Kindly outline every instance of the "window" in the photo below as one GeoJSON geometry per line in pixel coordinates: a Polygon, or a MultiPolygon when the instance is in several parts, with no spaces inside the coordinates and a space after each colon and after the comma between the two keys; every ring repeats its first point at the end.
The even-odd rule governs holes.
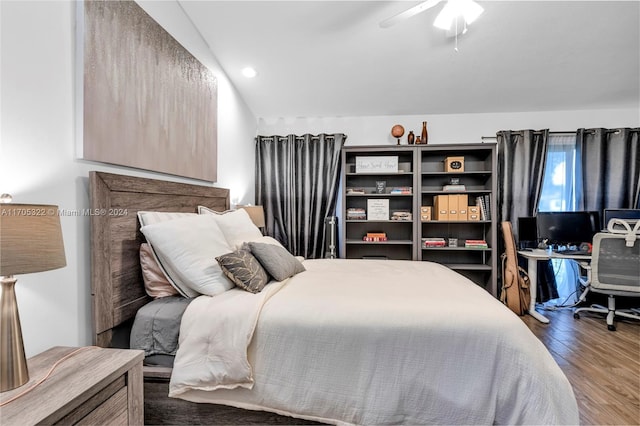
{"type": "MultiPolygon", "coordinates": [[[[550,135],[549,137],[545,171],[538,211],[576,211],[582,189],[580,160],[577,155],[575,134],[569,135],[550,135]]],[[[577,300],[577,295],[579,271],[579,267],[575,261],[570,260],[552,259],[559,297],[559,301],[571,304],[577,300]]]]}
{"type": "Polygon", "coordinates": [[[576,143],[576,139],[575,135],[549,135],[548,148],[545,171],[540,202],[537,211],[576,211],[581,189],[579,184],[581,174],[580,165],[577,158],[576,143]]]}

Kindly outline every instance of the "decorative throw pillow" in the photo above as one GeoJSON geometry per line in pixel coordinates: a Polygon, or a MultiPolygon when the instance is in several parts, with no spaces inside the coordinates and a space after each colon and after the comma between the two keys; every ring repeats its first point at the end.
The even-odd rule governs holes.
{"type": "Polygon", "coordinates": [[[281,281],[296,274],[306,270],[302,263],[297,259],[282,246],[273,244],[256,242],[249,242],[248,245],[252,253],[268,273],[277,280],[281,281]]]}
{"type": "Polygon", "coordinates": [[[255,225],[248,214],[244,209],[233,210],[224,212],[217,212],[206,207],[202,206],[198,206],[198,212],[201,214],[211,214],[216,220],[228,242],[234,250],[240,249],[243,243],[245,242],[258,240],[263,237],[262,232],[255,225]]]}
{"type": "Polygon", "coordinates": [[[166,221],[144,226],[140,229],[152,247],[160,264],[175,283],[179,291],[187,297],[194,297],[200,294],[213,296],[233,288],[234,284],[225,276],[217,263],[215,257],[232,251],[215,219],[212,215],[197,215],[166,221]]]}
{"type": "Polygon", "coordinates": [[[247,250],[241,249],[218,257],[216,258],[224,274],[230,279],[239,287],[252,293],[259,293],[269,281],[269,277],[259,261],[247,250]]]}
{"type": "Polygon", "coordinates": [[[140,245],[140,263],[142,271],[143,280],[146,292],[149,296],[155,299],[170,296],[179,295],[178,291],[170,284],[154,257],[151,248],[146,242],[140,245]]]}

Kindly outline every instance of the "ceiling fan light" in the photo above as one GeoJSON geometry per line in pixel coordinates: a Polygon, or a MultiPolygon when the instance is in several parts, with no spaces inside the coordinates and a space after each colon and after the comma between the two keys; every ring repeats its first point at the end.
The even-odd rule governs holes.
{"type": "Polygon", "coordinates": [[[438,28],[445,30],[449,30],[456,16],[457,11],[455,5],[453,5],[451,1],[448,1],[443,8],[436,18],[433,25],[438,28]]]}
{"type": "Polygon", "coordinates": [[[467,25],[470,24],[478,18],[483,13],[484,9],[478,4],[472,0],[448,0],[440,13],[439,13],[434,22],[435,27],[445,30],[450,30],[456,18],[463,17],[467,25]]]}
{"type": "Polygon", "coordinates": [[[465,20],[467,24],[471,24],[473,22],[483,13],[484,9],[477,3],[471,0],[465,1],[465,3],[463,14],[465,20]]]}

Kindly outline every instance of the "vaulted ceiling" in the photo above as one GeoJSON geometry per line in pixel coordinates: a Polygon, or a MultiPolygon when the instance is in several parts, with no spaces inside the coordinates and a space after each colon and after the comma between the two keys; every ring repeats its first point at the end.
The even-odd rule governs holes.
{"type": "Polygon", "coordinates": [[[610,108],[639,108],[640,101],[640,1],[477,1],[486,10],[464,35],[456,37],[432,26],[444,3],[388,28],[381,28],[378,23],[421,2],[415,1],[200,1],[178,0],[181,6],[205,39],[214,55],[257,117],[297,117],[393,115],[566,110],[610,108]],[[259,75],[251,80],[242,76],[241,69],[247,65],[255,67],[259,75]]]}

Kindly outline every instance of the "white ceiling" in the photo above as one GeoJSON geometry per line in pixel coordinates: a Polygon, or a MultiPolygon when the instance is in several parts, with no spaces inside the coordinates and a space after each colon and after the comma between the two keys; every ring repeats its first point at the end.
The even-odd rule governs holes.
{"type": "Polygon", "coordinates": [[[444,3],[389,28],[379,28],[379,22],[419,3],[412,1],[201,1],[179,0],[182,7],[209,45],[211,50],[255,115],[260,118],[287,117],[316,117],[570,110],[609,108],[639,108],[640,101],[640,1],[477,1],[486,9],[465,35],[458,36],[458,52],[454,51],[455,39],[431,25],[444,3]],[[253,65],[260,74],[250,81],[241,75],[241,68],[253,65]]]}

